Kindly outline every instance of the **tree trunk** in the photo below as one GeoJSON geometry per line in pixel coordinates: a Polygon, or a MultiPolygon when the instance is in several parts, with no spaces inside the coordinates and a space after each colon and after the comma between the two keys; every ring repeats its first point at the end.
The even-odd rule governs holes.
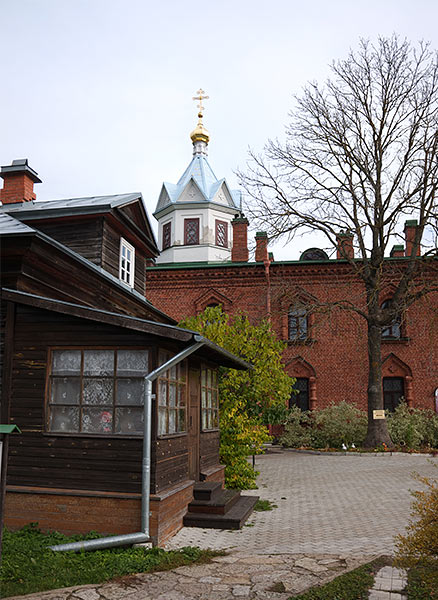
{"type": "Polygon", "coordinates": [[[368,322],[368,351],[369,371],[367,395],[368,395],[368,426],[367,435],[364,443],[364,447],[369,448],[376,448],[384,443],[389,447],[393,446],[387,428],[386,419],[375,419],[373,410],[384,410],[382,385],[381,334],[382,330],[381,326],[368,322]]]}

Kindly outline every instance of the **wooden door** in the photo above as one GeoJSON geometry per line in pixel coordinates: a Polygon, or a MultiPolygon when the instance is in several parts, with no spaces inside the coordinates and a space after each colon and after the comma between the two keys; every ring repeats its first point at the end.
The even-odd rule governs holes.
{"type": "Polygon", "coordinates": [[[199,470],[200,418],[200,374],[198,369],[189,369],[189,388],[188,411],[188,462],[189,478],[199,482],[199,470]]]}

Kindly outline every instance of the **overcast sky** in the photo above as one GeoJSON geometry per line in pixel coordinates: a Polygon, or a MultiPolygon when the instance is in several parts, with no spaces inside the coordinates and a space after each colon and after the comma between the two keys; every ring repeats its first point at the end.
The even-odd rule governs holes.
{"type": "MultiPolygon", "coordinates": [[[[204,123],[210,133],[209,160],[218,178],[226,177],[232,188],[238,187],[233,171],[245,167],[248,146],[260,151],[268,138],[282,138],[293,100],[308,80],[325,80],[331,60],[345,58],[350,48],[356,48],[360,37],[375,39],[378,35],[389,36],[394,32],[414,42],[425,39],[438,49],[437,31],[438,3],[434,0],[315,0],[308,2],[293,0],[227,0],[203,2],[132,0],[0,0],[0,108],[0,165],[6,165],[16,158],[27,158],[44,183],[36,186],[37,197],[43,200],[141,191],[152,217],[163,180],[176,183],[193,155],[189,135],[196,123],[196,104],[191,98],[201,86],[207,93],[204,123]]],[[[275,258],[298,259],[299,246],[275,247],[275,258]]]]}

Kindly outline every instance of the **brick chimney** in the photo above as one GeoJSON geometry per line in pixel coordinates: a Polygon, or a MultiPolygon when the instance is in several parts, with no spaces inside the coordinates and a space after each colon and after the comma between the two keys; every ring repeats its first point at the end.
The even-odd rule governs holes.
{"type": "Polygon", "coordinates": [[[249,222],[242,212],[235,217],[231,223],[233,230],[233,242],[231,254],[231,258],[232,262],[248,262],[249,256],[247,238],[247,233],[249,222]]]}
{"type": "Polygon", "coordinates": [[[354,259],[354,252],[353,241],[354,237],[352,233],[346,232],[342,232],[336,235],[337,245],[337,259],[354,259]]]}
{"type": "MultiPolygon", "coordinates": [[[[409,220],[405,222],[404,232],[405,234],[405,256],[409,257],[411,255],[415,239],[416,232],[418,225],[417,220],[409,220]]],[[[420,256],[420,244],[418,244],[418,248],[416,250],[415,256],[420,256]]]]}
{"type": "Polygon", "coordinates": [[[394,245],[391,250],[390,253],[390,257],[394,258],[403,257],[405,256],[404,250],[404,246],[402,245],[394,245]]]}
{"type": "Polygon", "coordinates": [[[42,183],[37,174],[33,169],[29,167],[27,159],[13,160],[12,165],[1,167],[0,176],[4,181],[3,189],[0,190],[0,201],[4,204],[10,204],[35,200],[36,196],[33,190],[34,183],[42,183]]]}
{"type": "Polygon", "coordinates": [[[263,262],[268,260],[268,237],[266,232],[257,232],[255,238],[256,242],[255,261],[258,262],[263,262]]]}

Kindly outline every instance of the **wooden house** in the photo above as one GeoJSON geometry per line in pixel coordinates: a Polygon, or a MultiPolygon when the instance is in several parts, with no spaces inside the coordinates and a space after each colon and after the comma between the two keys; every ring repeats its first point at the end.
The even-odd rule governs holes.
{"type": "Polygon", "coordinates": [[[217,371],[220,365],[240,369],[248,368],[247,364],[195,333],[177,327],[174,321],[145,299],[145,263],[158,252],[141,194],[36,202],[32,185],[40,179],[25,161],[15,161],[0,172],[5,182],[1,194],[0,220],[2,292],[1,314],[2,374],[1,422],[19,424],[22,434],[10,440],[5,516],[6,526],[16,528],[33,521],[41,527],[71,533],[95,530],[103,533],[122,534],[139,531],[144,505],[144,437],[147,430],[151,439],[148,504],[150,512],[149,534],[154,543],[161,545],[181,527],[197,481],[223,483],[223,467],[219,462],[218,398],[217,371]],[[151,420],[144,411],[145,376],[183,351],[187,357],[159,375],[154,382],[151,420]]]}

